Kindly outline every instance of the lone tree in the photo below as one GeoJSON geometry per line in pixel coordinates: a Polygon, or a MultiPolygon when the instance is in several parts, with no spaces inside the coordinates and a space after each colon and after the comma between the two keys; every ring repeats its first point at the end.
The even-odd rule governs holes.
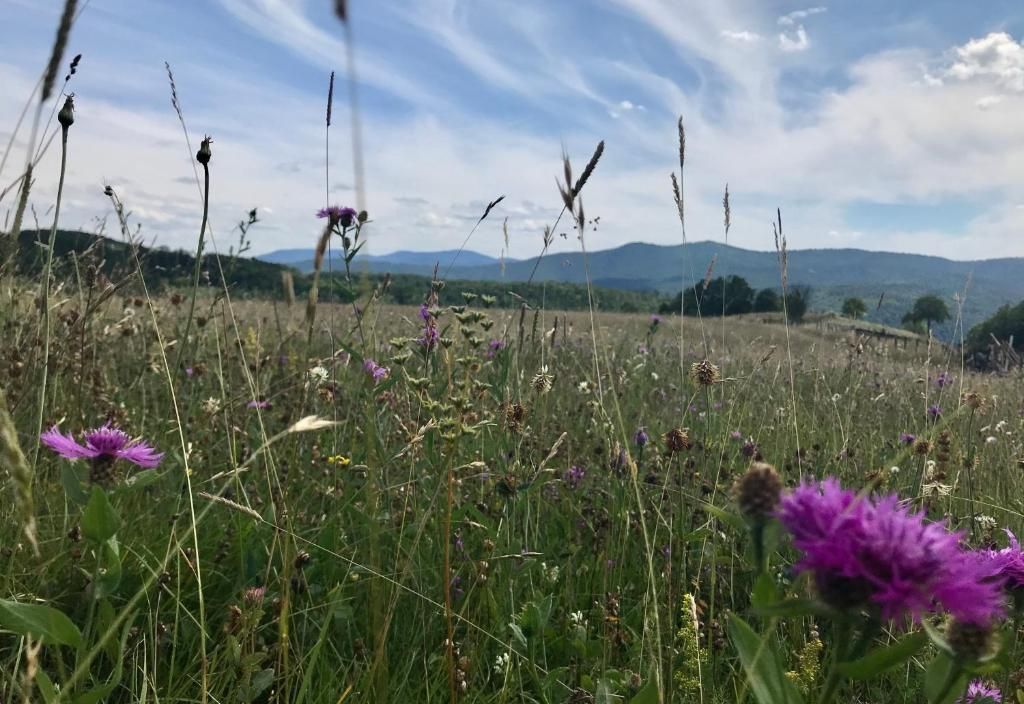
{"type": "Polygon", "coordinates": [[[937,296],[929,294],[919,297],[915,302],[913,307],[903,318],[903,324],[915,324],[925,323],[927,333],[930,334],[933,322],[943,322],[951,318],[948,308],[943,300],[937,296]]]}
{"type": "Polygon", "coordinates": [[[811,297],[811,289],[806,286],[798,286],[788,290],[784,296],[785,310],[789,322],[794,323],[801,323],[809,308],[811,297]]]}
{"type": "Polygon", "coordinates": [[[867,310],[866,305],[862,299],[855,297],[849,297],[843,302],[841,310],[842,315],[854,319],[860,319],[866,314],[867,310]]]}
{"type": "Polygon", "coordinates": [[[757,292],[753,302],[753,311],[758,313],[767,312],[776,312],[781,311],[782,307],[781,297],[774,289],[766,288],[757,292]]]}

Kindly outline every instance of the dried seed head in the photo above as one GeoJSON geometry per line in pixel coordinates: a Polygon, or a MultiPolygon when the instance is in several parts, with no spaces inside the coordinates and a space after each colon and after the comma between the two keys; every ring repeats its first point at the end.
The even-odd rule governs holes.
{"type": "MultiPolygon", "coordinates": [[[[598,144],[591,158],[584,169],[582,174],[573,187],[572,192],[573,197],[577,197],[592,174],[604,151],[604,142],[602,139],[598,144]]],[[[570,182],[567,180],[566,185],[570,182]]]]}
{"type": "Polygon", "coordinates": [[[752,464],[745,474],[738,479],[735,488],[736,499],[741,512],[751,523],[762,523],[768,520],[774,512],[779,502],[783,486],[781,478],[775,468],[769,464],[756,462],[752,464]]]}
{"type": "Polygon", "coordinates": [[[976,411],[984,408],[987,400],[980,394],[973,391],[969,391],[964,394],[963,399],[964,404],[976,411]]]}
{"type": "Polygon", "coordinates": [[[691,367],[690,376],[699,386],[710,386],[720,381],[721,377],[719,368],[708,360],[694,363],[691,367]]]}
{"type": "Polygon", "coordinates": [[[682,428],[675,428],[664,434],[664,438],[668,451],[673,454],[692,448],[693,444],[689,437],[688,429],[682,428]]]}
{"type": "Polygon", "coordinates": [[[923,438],[916,441],[913,448],[914,453],[922,456],[926,455],[930,452],[931,448],[931,444],[927,439],[923,439],[923,438]]]}
{"type": "Polygon", "coordinates": [[[553,385],[554,376],[548,372],[546,365],[532,378],[532,386],[534,390],[541,394],[546,394],[552,389],[553,385]]]}

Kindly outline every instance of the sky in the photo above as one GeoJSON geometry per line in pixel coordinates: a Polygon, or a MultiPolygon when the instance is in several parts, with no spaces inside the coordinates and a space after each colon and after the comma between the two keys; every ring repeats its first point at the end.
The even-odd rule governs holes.
{"type": "MultiPolygon", "coordinates": [[[[772,249],[775,208],[780,208],[790,249],[847,247],[941,255],[957,260],[1024,255],[1024,4],[1016,0],[845,0],[828,4],[763,0],[349,0],[355,74],[349,72],[345,34],[327,0],[82,0],[84,6],[72,31],[65,62],[79,52],[84,56],[67,89],[75,93],[76,119],[69,136],[68,171],[59,226],[117,232],[104,185],[115,188],[146,241],[174,248],[195,248],[202,208],[191,156],[204,133],[213,137],[210,222],[217,248],[225,252],[237,239],[236,223],[255,206],[261,220],[250,232],[253,253],[313,246],[321,225],[314,213],[326,204],[355,205],[350,77],[354,76],[365,163],[368,252],[457,249],[491,199],[506,196],[468,243],[468,248],[497,256],[509,241],[506,257],[527,258],[540,252],[545,225],[553,224],[561,206],[557,186],[564,149],[579,174],[599,140],[605,140],[605,153],[582,195],[586,214],[601,221],[585,234],[588,251],[635,241],[677,245],[683,238],[668,177],[679,166],[676,122],[681,115],[686,128],[686,239],[725,241],[721,196],[728,183],[732,221],[727,243],[752,249],[772,249]],[[171,64],[192,150],[171,104],[165,61],[171,64]],[[338,72],[329,138],[324,119],[330,71],[338,72]]],[[[4,149],[46,63],[63,1],[0,0],[0,150],[4,149]]],[[[34,217],[50,226],[59,166],[58,149],[52,147],[35,172],[34,217]]],[[[23,124],[0,176],[0,191],[20,173],[30,130],[23,124]]],[[[581,246],[570,230],[553,248],[568,251],[581,246]]],[[[15,206],[10,194],[0,204],[0,220],[15,206]]]]}

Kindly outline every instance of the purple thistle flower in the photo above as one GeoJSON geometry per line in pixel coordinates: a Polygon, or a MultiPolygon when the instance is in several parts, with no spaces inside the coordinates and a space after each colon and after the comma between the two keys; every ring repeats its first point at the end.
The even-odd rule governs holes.
{"type": "Polygon", "coordinates": [[[656,314],[652,314],[650,318],[650,323],[652,326],[656,326],[660,324],[662,320],[660,316],[656,314]]]}
{"type": "Polygon", "coordinates": [[[429,351],[434,349],[440,337],[435,316],[430,312],[430,308],[425,303],[420,306],[420,316],[424,322],[423,334],[417,338],[417,342],[429,351]]]}
{"type": "Polygon", "coordinates": [[[1005,530],[1009,538],[1009,546],[998,551],[994,550],[989,551],[989,556],[993,561],[998,575],[1011,592],[1024,594],[1024,551],[1015,535],[1009,529],[1005,530]]]}
{"type": "Polygon", "coordinates": [[[969,685],[967,691],[964,696],[957,700],[957,704],[1001,704],[1002,700],[1002,693],[998,688],[989,686],[980,680],[974,680],[969,685]]]}
{"type": "Polygon", "coordinates": [[[730,433],[730,437],[734,440],[739,441],[743,439],[743,434],[739,430],[735,430],[730,433]]]}
{"type": "Polygon", "coordinates": [[[90,459],[97,463],[110,463],[119,459],[124,460],[143,468],[154,468],[159,465],[164,455],[141,439],[132,439],[127,433],[109,424],[86,432],[83,437],[84,443],[77,442],[70,433],[66,435],[62,434],[56,425],[40,435],[40,442],[67,460],[90,459]]]}
{"type": "Polygon", "coordinates": [[[567,470],[564,476],[563,481],[572,489],[577,489],[585,475],[585,470],[581,467],[574,465],[567,470]]]}
{"type": "Polygon", "coordinates": [[[930,418],[934,420],[939,418],[942,414],[942,409],[937,403],[932,405],[927,408],[927,413],[930,418]]]}
{"type": "Polygon", "coordinates": [[[638,447],[643,448],[649,441],[649,437],[644,427],[640,427],[636,432],[634,436],[634,442],[638,447]]]}
{"type": "Polygon", "coordinates": [[[1003,610],[993,563],[982,554],[961,549],[961,534],[949,532],[944,524],[925,522],[923,513],[912,513],[892,495],[875,501],[842,488],[834,477],[820,483],[805,483],[782,499],[778,517],[792,535],[794,544],[803,554],[795,569],[812,572],[823,600],[836,607],[856,607],[872,602],[887,620],[908,614],[916,620],[939,605],[961,622],[986,625],[1003,610]]]}
{"type": "Polygon", "coordinates": [[[250,401],[246,404],[247,408],[254,409],[267,409],[271,408],[271,403],[268,401],[255,399],[250,401]]]}
{"type": "Polygon", "coordinates": [[[909,445],[913,444],[916,440],[916,436],[913,434],[904,432],[900,432],[899,441],[902,444],[909,445]]]}
{"type": "Polygon", "coordinates": [[[946,371],[941,371],[937,376],[935,380],[935,384],[940,389],[953,383],[955,377],[946,371]]]}
{"type": "Polygon", "coordinates": [[[492,339],[489,343],[486,355],[487,358],[492,359],[496,356],[498,352],[505,348],[506,344],[503,340],[497,339],[492,339]]]}
{"type": "Polygon", "coordinates": [[[357,216],[356,210],[350,207],[343,207],[335,205],[320,209],[317,213],[317,218],[329,218],[331,225],[339,223],[344,227],[349,227],[357,216]]]}
{"type": "Polygon", "coordinates": [[[390,372],[388,368],[377,364],[375,360],[368,358],[364,361],[363,368],[372,378],[377,383],[388,376],[390,372]]]}

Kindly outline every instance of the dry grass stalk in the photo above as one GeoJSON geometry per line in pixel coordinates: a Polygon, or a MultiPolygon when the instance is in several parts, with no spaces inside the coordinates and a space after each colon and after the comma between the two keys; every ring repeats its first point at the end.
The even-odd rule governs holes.
{"type": "Polygon", "coordinates": [[[598,144],[591,158],[587,164],[582,174],[573,187],[572,194],[574,198],[579,195],[583,187],[589,179],[593,172],[598,162],[603,154],[605,144],[602,139],[598,144]]]}
{"type": "Polygon", "coordinates": [[[306,322],[308,326],[308,334],[310,341],[312,338],[313,325],[315,321],[318,298],[318,288],[320,275],[327,246],[332,233],[331,225],[328,224],[319,238],[315,252],[314,261],[314,271],[312,284],[310,289],[306,312],[306,322]]]}
{"type": "Polygon", "coordinates": [[[77,0],[66,0],[64,8],[55,38],[50,57],[44,77],[41,92],[40,101],[45,102],[52,94],[53,88],[61,61],[67,45],[77,6],[77,0]]]}
{"type": "Polygon", "coordinates": [[[9,412],[4,393],[0,388],[0,457],[10,472],[14,483],[17,507],[25,537],[31,546],[35,554],[39,554],[34,510],[33,491],[34,474],[19,443],[16,426],[9,412]]]}
{"type": "Polygon", "coordinates": [[[281,279],[283,294],[288,307],[294,305],[295,301],[294,276],[290,271],[285,270],[281,272],[281,279]]]}
{"type": "Polygon", "coordinates": [[[197,495],[202,498],[223,505],[250,516],[260,521],[263,520],[261,515],[253,509],[228,499],[221,496],[210,494],[206,492],[198,491],[197,495]]]}

